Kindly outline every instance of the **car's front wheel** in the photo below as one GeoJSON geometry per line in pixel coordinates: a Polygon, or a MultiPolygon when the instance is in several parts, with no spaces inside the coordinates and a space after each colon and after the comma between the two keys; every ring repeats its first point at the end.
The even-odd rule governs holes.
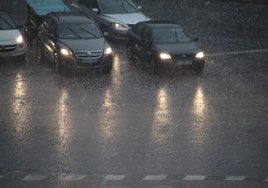
{"type": "Polygon", "coordinates": [[[112,62],[108,62],[103,64],[102,72],[103,74],[107,74],[111,72],[112,68],[112,62]]]}
{"type": "Polygon", "coordinates": [[[199,64],[195,64],[194,63],[193,68],[195,72],[195,73],[200,74],[202,73],[204,67],[204,63],[197,63],[199,64]]]}
{"type": "Polygon", "coordinates": [[[154,58],[152,58],[151,63],[151,69],[154,74],[160,74],[161,70],[161,63],[158,59],[154,58]]]}
{"type": "Polygon", "coordinates": [[[62,70],[62,65],[59,60],[58,56],[55,54],[53,60],[54,71],[57,73],[60,73],[62,70]]]}
{"type": "Polygon", "coordinates": [[[37,43],[37,62],[40,63],[42,62],[43,58],[43,52],[42,54],[41,44],[37,43]]]}
{"type": "Polygon", "coordinates": [[[134,63],[135,63],[136,60],[133,53],[132,44],[127,44],[126,49],[128,59],[131,64],[134,63]]]}

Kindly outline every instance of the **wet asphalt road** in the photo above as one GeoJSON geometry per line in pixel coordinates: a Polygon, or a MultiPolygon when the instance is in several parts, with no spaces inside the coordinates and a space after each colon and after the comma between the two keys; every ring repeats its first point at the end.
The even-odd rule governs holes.
{"type": "MultiPolygon", "coordinates": [[[[47,63],[37,64],[34,47],[28,49],[26,63],[1,60],[0,75],[0,176],[15,172],[43,174],[65,173],[106,175],[111,174],[122,174],[133,177],[138,177],[150,174],[164,174],[175,177],[190,174],[198,174],[216,176],[245,176],[265,179],[268,175],[268,97],[268,29],[268,5],[229,3],[223,3],[216,1],[199,1],[193,4],[189,1],[157,1],[158,5],[143,1],[143,9],[150,16],[157,19],[168,19],[178,21],[191,35],[200,37],[199,44],[207,54],[203,75],[196,75],[188,70],[172,71],[168,67],[162,75],[152,75],[149,69],[140,65],[130,65],[126,57],[123,43],[112,43],[115,54],[115,62],[111,75],[103,75],[97,71],[79,74],[56,74],[47,63]]],[[[7,8],[19,24],[25,21],[25,10],[13,11],[19,6],[26,7],[14,0],[13,4],[0,2],[0,8],[7,8]]]]}

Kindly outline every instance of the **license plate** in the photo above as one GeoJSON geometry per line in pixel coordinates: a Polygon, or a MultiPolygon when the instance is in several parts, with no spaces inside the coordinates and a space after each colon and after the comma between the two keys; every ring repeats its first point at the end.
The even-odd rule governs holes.
{"type": "Polygon", "coordinates": [[[82,63],[87,64],[92,64],[97,62],[97,59],[84,59],[83,58],[82,63]]]}
{"type": "Polygon", "coordinates": [[[192,61],[176,61],[176,65],[192,65],[192,61]]]}

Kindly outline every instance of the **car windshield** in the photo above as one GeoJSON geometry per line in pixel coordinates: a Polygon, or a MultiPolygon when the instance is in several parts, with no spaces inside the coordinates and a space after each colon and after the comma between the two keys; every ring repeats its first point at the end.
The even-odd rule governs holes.
{"type": "Polygon", "coordinates": [[[11,18],[7,15],[3,14],[4,15],[0,15],[0,30],[11,30],[16,28],[15,24],[14,23],[11,18]]]}
{"type": "Polygon", "coordinates": [[[139,10],[132,0],[100,0],[100,4],[102,9],[102,12],[105,14],[117,14],[128,13],[132,13],[139,12],[139,10]]]}
{"type": "Polygon", "coordinates": [[[153,33],[152,31],[153,37],[153,41],[157,43],[171,43],[184,42],[188,42],[192,40],[185,34],[181,28],[156,28],[158,29],[153,29],[153,33]]]}
{"type": "Polygon", "coordinates": [[[65,24],[60,24],[58,27],[58,33],[57,31],[58,37],[58,38],[63,39],[88,39],[101,38],[102,36],[102,35],[95,23],[63,23],[65,24]]]}

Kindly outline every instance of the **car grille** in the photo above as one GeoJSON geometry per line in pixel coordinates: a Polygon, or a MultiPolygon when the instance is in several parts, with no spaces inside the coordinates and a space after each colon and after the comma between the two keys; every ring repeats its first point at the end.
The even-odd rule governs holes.
{"type": "Polygon", "coordinates": [[[103,52],[104,51],[78,51],[74,52],[76,57],[80,58],[81,59],[91,59],[100,58],[102,56],[103,52]]]}
{"type": "Polygon", "coordinates": [[[195,55],[193,54],[175,54],[177,55],[173,55],[173,58],[177,60],[190,60],[194,59],[195,55]]]}
{"type": "Polygon", "coordinates": [[[0,48],[0,52],[11,52],[15,50],[16,49],[16,45],[1,45],[0,48]]]}

